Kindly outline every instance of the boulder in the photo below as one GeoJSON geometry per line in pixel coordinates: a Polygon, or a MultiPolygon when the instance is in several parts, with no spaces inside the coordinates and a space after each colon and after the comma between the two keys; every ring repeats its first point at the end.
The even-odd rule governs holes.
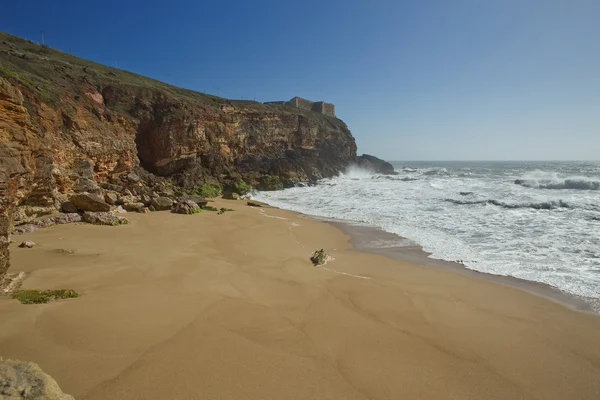
{"type": "Polygon", "coordinates": [[[261,202],[253,201],[249,200],[248,202],[247,200],[247,205],[253,207],[262,207],[266,204],[261,202]]]}
{"type": "Polygon", "coordinates": [[[118,196],[114,193],[111,193],[109,192],[104,194],[104,198],[106,203],[110,205],[114,205],[116,204],[118,200],[118,196]]]}
{"type": "Polygon", "coordinates": [[[83,215],[83,220],[88,223],[98,225],[108,225],[115,226],[130,223],[127,219],[109,212],[85,212],[83,215]]]}
{"type": "Polygon", "coordinates": [[[77,207],[71,202],[69,201],[63,202],[61,207],[63,212],[66,213],[77,213],[78,211],[77,207]]]}
{"type": "Polygon", "coordinates": [[[355,164],[362,168],[369,170],[376,173],[389,175],[393,175],[397,174],[393,166],[389,163],[383,160],[371,155],[363,154],[364,155],[355,157],[355,164]]]}
{"type": "Polygon", "coordinates": [[[0,398],[5,399],[29,399],[33,400],[37,399],[54,400],[74,400],[73,397],[62,392],[57,382],[50,376],[42,371],[36,363],[13,360],[6,360],[0,359],[0,398]]]}
{"type": "Polygon", "coordinates": [[[26,224],[15,227],[12,232],[13,235],[26,234],[31,233],[39,229],[40,227],[34,224],[26,224]]]}
{"type": "Polygon", "coordinates": [[[200,196],[190,195],[184,195],[186,196],[182,196],[177,199],[178,202],[187,201],[191,201],[195,203],[200,206],[205,206],[209,203],[207,199],[200,196]]]}
{"type": "Polygon", "coordinates": [[[100,212],[106,212],[110,210],[110,205],[105,202],[103,197],[99,194],[87,193],[74,194],[76,195],[71,196],[70,200],[78,209],[83,211],[100,212]]]}
{"type": "Polygon", "coordinates": [[[146,194],[140,196],[140,201],[146,206],[150,205],[153,198],[146,194]]]}
{"type": "Polygon", "coordinates": [[[152,199],[151,204],[157,212],[158,211],[167,210],[171,210],[171,209],[173,205],[173,200],[167,197],[162,196],[152,199]]]}
{"type": "Polygon", "coordinates": [[[82,219],[81,215],[72,213],[67,213],[69,214],[61,214],[56,217],[54,217],[54,222],[57,224],[64,224],[80,222],[82,221],[82,219]]]}
{"type": "Polygon", "coordinates": [[[197,203],[194,202],[190,200],[185,200],[183,201],[179,201],[175,206],[173,210],[174,213],[185,214],[195,214],[201,211],[201,210],[197,203]]]}
{"type": "Polygon", "coordinates": [[[17,247],[22,248],[33,248],[36,244],[35,242],[31,241],[24,241],[17,247]]]}
{"type": "Polygon", "coordinates": [[[135,212],[141,212],[142,209],[146,207],[145,206],[144,203],[139,202],[136,202],[132,203],[128,203],[123,205],[123,207],[126,211],[135,212]]]}

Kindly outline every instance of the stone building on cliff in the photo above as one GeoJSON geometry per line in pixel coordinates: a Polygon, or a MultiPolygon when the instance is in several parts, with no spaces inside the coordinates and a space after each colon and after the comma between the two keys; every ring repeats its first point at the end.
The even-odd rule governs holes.
{"type": "Polygon", "coordinates": [[[287,105],[298,108],[323,114],[330,116],[335,117],[335,108],[334,104],[323,102],[325,101],[314,102],[297,96],[288,101],[281,101],[267,102],[264,104],[282,104],[287,105]]]}

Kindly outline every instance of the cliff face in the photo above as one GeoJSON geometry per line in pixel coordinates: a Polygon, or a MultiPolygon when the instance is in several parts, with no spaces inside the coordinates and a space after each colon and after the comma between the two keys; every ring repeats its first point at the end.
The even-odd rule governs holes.
{"type": "Polygon", "coordinates": [[[355,141],[346,125],[340,119],[283,105],[269,105],[248,101],[233,101],[175,87],[144,77],[91,62],[8,34],[0,33],[0,276],[8,267],[6,234],[12,230],[13,221],[23,223],[57,211],[71,194],[81,192],[101,193],[107,188],[123,190],[130,188],[140,195],[151,188],[175,185],[189,188],[205,183],[242,179],[253,185],[263,175],[276,175],[292,182],[331,176],[343,169],[356,155],[355,141]]]}
{"type": "Polygon", "coordinates": [[[232,101],[175,87],[141,76],[97,64],[0,32],[0,89],[2,162],[11,164],[6,173],[21,176],[12,184],[18,204],[34,206],[55,206],[71,193],[79,191],[92,191],[102,182],[120,183],[131,172],[143,169],[185,187],[240,177],[252,184],[260,175],[269,174],[295,181],[313,179],[337,174],[355,156],[356,150],[354,139],[345,124],[339,119],[283,105],[268,105],[247,101],[232,101]]]}

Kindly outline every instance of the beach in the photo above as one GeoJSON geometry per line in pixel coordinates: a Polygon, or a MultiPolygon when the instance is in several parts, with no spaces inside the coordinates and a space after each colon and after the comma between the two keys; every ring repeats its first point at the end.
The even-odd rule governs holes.
{"type": "Polygon", "coordinates": [[[75,289],[81,297],[39,305],[23,305],[14,300],[0,298],[0,357],[36,362],[58,382],[63,390],[78,399],[549,399],[599,399],[600,390],[600,318],[549,298],[515,287],[446,268],[429,267],[355,249],[349,236],[336,226],[293,212],[270,207],[248,207],[245,202],[218,200],[210,205],[235,209],[221,215],[207,210],[191,216],[160,212],[147,214],[127,213],[130,224],[116,227],[75,224],[52,226],[27,235],[13,236],[11,270],[28,272],[23,289],[75,289]],[[312,251],[322,248],[335,259],[318,269],[308,261],[312,251]],[[32,240],[39,245],[31,249],[16,248],[22,240],[32,240]]]}

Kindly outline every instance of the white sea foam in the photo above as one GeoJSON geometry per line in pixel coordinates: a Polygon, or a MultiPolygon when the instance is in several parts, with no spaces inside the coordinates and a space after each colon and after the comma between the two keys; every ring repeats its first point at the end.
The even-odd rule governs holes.
{"type": "Polygon", "coordinates": [[[593,190],[593,182],[600,182],[600,163],[412,163],[407,165],[397,164],[398,177],[373,175],[361,170],[353,170],[336,178],[322,181],[316,187],[300,187],[274,192],[261,192],[253,195],[257,199],[281,207],[313,215],[368,223],[397,234],[419,244],[434,257],[447,260],[463,260],[466,267],[485,272],[510,276],[547,283],[572,294],[600,299],[600,190],[593,190]],[[566,187],[562,190],[547,190],[550,183],[569,185],[568,181],[591,182],[590,189],[566,187]],[[518,179],[538,182],[530,185],[515,184],[518,179]]]}

